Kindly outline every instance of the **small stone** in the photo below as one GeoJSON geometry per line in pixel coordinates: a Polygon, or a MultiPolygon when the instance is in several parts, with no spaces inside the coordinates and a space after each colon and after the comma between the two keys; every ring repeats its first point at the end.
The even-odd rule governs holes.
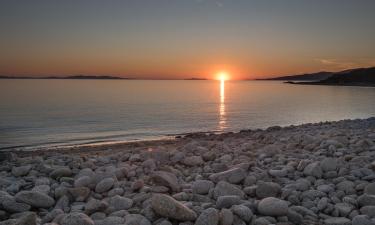
{"type": "Polygon", "coordinates": [[[337,160],[336,160],[332,158],[326,158],[324,159],[320,162],[320,166],[323,171],[326,172],[331,171],[335,171],[337,168],[337,160]]]}
{"type": "Polygon", "coordinates": [[[140,180],[138,180],[132,183],[131,188],[133,191],[139,190],[143,188],[144,184],[144,182],[141,178],[140,180]]]}
{"type": "Polygon", "coordinates": [[[229,183],[236,184],[240,182],[245,179],[246,175],[246,172],[241,168],[235,168],[228,170],[210,175],[209,178],[211,180],[214,182],[225,181],[229,183]]]}
{"type": "Polygon", "coordinates": [[[81,202],[81,201],[85,201],[87,199],[91,192],[87,187],[76,187],[74,188],[69,188],[67,189],[68,191],[75,200],[81,202]]]}
{"type": "Polygon", "coordinates": [[[94,225],[94,223],[92,219],[85,214],[81,213],[80,213],[74,212],[76,213],[71,213],[64,216],[61,220],[59,224],[62,225],[94,225]]]}
{"type": "Polygon", "coordinates": [[[62,177],[70,177],[72,174],[72,170],[71,172],[70,168],[64,167],[60,168],[58,168],[54,170],[50,173],[50,177],[54,179],[58,179],[62,177]]]}
{"type": "Polygon", "coordinates": [[[372,195],[364,194],[360,196],[357,200],[359,205],[362,206],[366,206],[370,205],[375,206],[375,195],[372,195]]]}
{"type": "Polygon", "coordinates": [[[22,176],[26,176],[28,174],[32,167],[29,165],[24,165],[26,166],[14,167],[12,169],[12,174],[17,177],[22,176]]]}
{"type": "Polygon", "coordinates": [[[227,196],[219,196],[216,203],[216,207],[220,209],[223,208],[230,208],[231,206],[239,204],[240,200],[241,200],[239,196],[233,195],[229,195],[227,196]]]}
{"type": "Polygon", "coordinates": [[[194,182],[193,181],[192,187],[193,193],[200,194],[204,195],[208,193],[210,189],[214,188],[214,186],[215,186],[213,182],[208,180],[198,180],[194,182]]]}
{"type": "Polygon", "coordinates": [[[189,156],[191,157],[187,157],[183,159],[182,163],[186,165],[187,166],[195,166],[202,165],[204,162],[201,156],[189,156]]]}
{"type": "Polygon", "coordinates": [[[216,199],[220,196],[232,195],[236,195],[243,199],[245,195],[243,191],[236,186],[227,182],[223,181],[220,181],[215,187],[213,191],[213,195],[214,199],[216,199]]]}
{"type": "Polygon", "coordinates": [[[93,213],[100,211],[104,211],[108,206],[108,204],[102,201],[95,199],[91,199],[86,203],[85,208],[85,213],[89,215],[91,215],[93,213]]]}
{"type": "Polygon", "coordinates": [[[219,221],[219,214],[217,209],[211,208],[207,208],[209,209],[205,209],[199,216],[195,222],[195,224],[193,225],[218,225],[219,221]]]}
{"type": "Polygon", "coordinates": [[[247,207],[243,205],[235,205],[231,208],[233,212],[233,213],[239,217],[240,218],[247,223],[249,223],[251,221],[253,214],[253,212],[247,207]]]}
{"type": "Polygon", "coordinates": [[[287,176],[288,172],[286,169],[279,169],[281,170],[275,169],[271,169],[267,172],[272,176],[277,177],[283,177],[287,176]]]}
{"type": "Polygon", "coordinates": [[[97,184],[95,188],[95,192],[100,193],[101,193],[105,192],[109,190],[113,187],[114,183],[114,179],[112,178],[106,178],[104,179],[97,184]]]}
{"type": "Polygon", "coordinates": [[[371,195],[375,195],[375,183],[372,183],[368,184],[365,188],[364,193],[371,195]]]}
{"type": "Polygon", "coordinates": [[[319,162],[315,162],[308,164],[304,169],[303,173],[307,176],[312,176],[317,178],[321,178],[323,174],[322,170],[319,164],[319,162]]]}
{"type": "Polygon", "coordinates": [[[371,221],[369,217],[365,215],[358,215],[354,217],[352,221],[352,225],[374,225],[375,223],[371,221]]]}
{"type": "Polygon", "coordinates": [[[272,182],[265,182],[259,181],[256,190],[256,196],[261,199],[263,198],[270,197],[277,197],[281,191],[281,188],[279,184],[272,182]]]}
{"type": "Polygon", "coordinates": [[[161,216],[181,221],[194,221],[197,217],[196,213],[184,205],[167,195],[163,194],[154,194],[154,195],[151,199],[151,206],[155,213],[161,216]]]}
{"type": "Polygon", "coordinates": [[[50,193],[50,186],[48,185],[38,185],[34,187],[33,186],[32,191],[37,191],[43,193],[47,195],[50,193]]]}
{"type": "Polygon", "coordinates": [[[92,178],[88,176],[84,176],[77,178],[74,182],[74,186],[77,187],[89,187],[89,186],[92,182],[92,178]]]}
{"type": "Polygon", "coordinates": [[[7,211],[13,213],[15,213],[29,211],[31,207],[30,205],[23,203],[16,202],[14,198],[12,197],[8,197],[10,198],[4,198],[0,204],[1,205],[2,203],[3,208],[7,211]]]}
{"type": "Polygon", "coordinates": [[[328,218],[324,220],[324,223],[327,225],[351,225],[351,220],[347,219],[349,218],[341,217],[330,217],[332,218],[328,218]]]}
{"type": "Polygon", "coordinates": [[[269,197],[268,197],[261,200],[258,205],[258,210],[262,215],[271,216],[283,216],[287,215],[288,211],[288,205],[286,201],[278,199],[279,198],[269,197]]]}
{"type": "Polygon", "coordinates": [[[339,215],[344,217],[348,216],[353,209],[354,207],[351,205],[347,203],[337,203],[335,206],[335,208],[339,211],[339,215]]]}
{"type": "Polygon", "coordinates": [[[115,210],[113,211],[126,210],[127,210],[131,208],[133,204],[133,200],[125,197],[122,197],[117,195],[115,196],[110,198],[109,201],[109,207],[113,209],[115,210]]]}
{"type": "Polygon", "coordinates": [[[223,208],[220,212],[220,225],[231,225],[233,224],[234,216],[231,210],[223,208]]]}
{"type": "Polygon", "coordinates": [[[124,225],[151,225],[151,223],[147,218],[140,214],[129,214],[124,217],[125,222],[124,225]]]}
{"type": "Polygon", "coordinates": [[[362,214],[366,215],[372,218],[375,217],[375,206],[369,205],[370,206],[365,206],[360,208],[361,215],[362,214]]]}

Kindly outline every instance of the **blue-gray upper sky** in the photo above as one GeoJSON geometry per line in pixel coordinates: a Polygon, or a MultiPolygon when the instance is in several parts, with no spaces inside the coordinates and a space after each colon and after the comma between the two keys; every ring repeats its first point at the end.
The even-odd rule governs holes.
{"type": "Polygon", "coordinates": [[[22,0],[2,0],[0,4],[0,74],[35,75],[100,74],[148,78],[159,78],[210,77],[217,71],[227,70],[233,78],[250,78],[283,74],[288,74],[326,70],[336,71],[354,67],[375,66],[375,0],[369,0],[132,0],[22,0]]]}

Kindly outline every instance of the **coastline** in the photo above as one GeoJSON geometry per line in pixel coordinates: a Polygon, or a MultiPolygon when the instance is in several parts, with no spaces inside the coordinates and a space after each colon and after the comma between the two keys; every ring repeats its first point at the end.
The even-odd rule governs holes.
{"type": "Polygon", "coordinates": [[[115,224],[169,225],[184,224],[329,224],[349,224],[356,225],[374,222],[372,211],[375,206],[375,117],[365,119],[345,120],[286,126],[275,126],[264,129],[246,130],[218,134],[206,133],[194,133],[169,140],[156,140],[73,147],[65,149],[55,149],[1,153],[0,212],[0,224],[18,224],[22,225],[41,224],[55,225],[78,224],[98,225],[115,224]]]}

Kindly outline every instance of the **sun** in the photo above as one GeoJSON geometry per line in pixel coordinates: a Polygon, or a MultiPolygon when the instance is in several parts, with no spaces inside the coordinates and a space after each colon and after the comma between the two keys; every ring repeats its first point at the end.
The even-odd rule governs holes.
{"type": "Polygon", "coordinates": [[[221,71],[216,74],[216,79],[222,81],[229,80],[230,76],[229,75],[226,71],[221,71]]]}

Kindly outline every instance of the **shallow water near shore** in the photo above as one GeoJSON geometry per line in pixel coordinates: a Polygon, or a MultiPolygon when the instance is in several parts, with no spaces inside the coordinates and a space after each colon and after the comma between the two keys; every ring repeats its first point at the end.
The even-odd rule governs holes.
{"type": "Polygon", "coordinates": [[[141,139],[152,139],[174,134],[194,132],[215,131],[222,132],[246,129],[263,128],[276,125],[287,125],[344,119],[367,118],[375,115],[375,88],[367,87],[313,86],[304,86],[287,84],[277,81],[228,81],[224,83],[217,81],[157,81],[135,80],[0,80],[0,149],[81,144],[86,143],[123,141],[141,139]]]}

